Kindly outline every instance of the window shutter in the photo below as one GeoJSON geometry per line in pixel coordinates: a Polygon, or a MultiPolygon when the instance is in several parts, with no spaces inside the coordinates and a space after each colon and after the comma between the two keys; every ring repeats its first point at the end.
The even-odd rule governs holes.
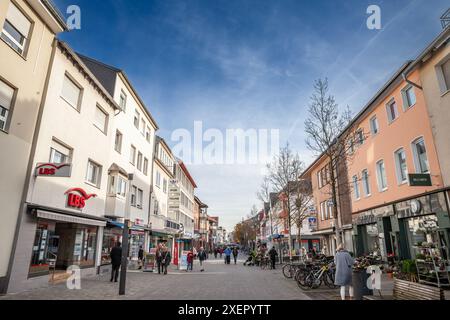
{"type": "Polygon", "coordinates": [[[63,84],[62,92],[62,96],[74,107],[77,108],[80,94],[80,88],[75,85],[76,84],[66,76],[65,76],[63,84]]]}
{"type": "Polygon", "coordinates": [[[29,34],[30,31],[31,23],[22,13],[13,3],[11,3],[8,10],[6,19],[26,38],[28,38],[29,34]]]}
{"type": "Polygon", "coordinates": [[[10,109],[14,93],[14,89],[10,87],[6,84],[4,82],[0,81],[0,106],[8,110],[10,109]]]}

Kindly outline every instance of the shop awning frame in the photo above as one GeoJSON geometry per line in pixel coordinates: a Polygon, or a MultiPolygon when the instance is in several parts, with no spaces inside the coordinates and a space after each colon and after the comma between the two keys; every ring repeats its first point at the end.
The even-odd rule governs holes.
{"type": "Polygon", "coordinates": [[[36,216],[39,218],[64,222],[80,224],[85,225],[90,225],[103,227],[107,225],[105,221],[96,220],[85,218],[83,218],[71,215],[68,215],[57,213],[41,210],[36,210],[36,216]]]}
{"type": "MultiPolygon", "coordinates": [[[[82,224],[106,226],[107,218],[100,217],[87,214],[81,212],[77,212],[44,206],[42,205],[27,203],[27,209],[29,213],[38,215],[38,212],[41,212],[40,215],[43,216],[45,215],[49,217],[54,217],[50,220],[54,220],[63,219],[58,221],[64,221],[68,222],[75,221],[79,219],[78,221],[86,221],[82,224]],[[65,215],[67,217],[61,217],[65,215]]],[[[72,223],[78,223],[77,221],[72,223]]]]}

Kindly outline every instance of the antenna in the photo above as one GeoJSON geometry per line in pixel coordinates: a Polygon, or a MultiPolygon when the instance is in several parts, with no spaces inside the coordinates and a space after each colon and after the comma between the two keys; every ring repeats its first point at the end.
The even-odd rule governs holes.
{"type": "Polygon", "coordinates": [[[450,26],[450,7],[440,18],[443,29],[444,29],[450,26]]]}

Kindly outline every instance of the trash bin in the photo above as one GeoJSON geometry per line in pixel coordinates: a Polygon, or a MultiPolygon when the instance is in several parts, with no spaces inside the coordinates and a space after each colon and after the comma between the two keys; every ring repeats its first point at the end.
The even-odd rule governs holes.
{"type": "Polygon", "coordinates": [[[366,270],[356,270],[358,271],[353,271],[352,278],[353,287],[354,291],[354,299],[357,300],[362,300],[364,296],[369,295],[373,295],[373,290],[369,289],[367,286],[367,281],[370,275],[370,274],[366,273],[366,270]]]}

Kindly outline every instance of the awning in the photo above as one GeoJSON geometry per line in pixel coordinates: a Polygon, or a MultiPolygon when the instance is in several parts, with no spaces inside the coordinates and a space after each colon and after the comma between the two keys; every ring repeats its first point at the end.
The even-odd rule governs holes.
{"type": "Polygon", "coordinates": [[[69,215],[62,214],[45,211],[40,210],[36,210],[36,216],[39,218],[64,222],[82,224],[86,225],[101,226],[106,226],[106,221],[96,220],[69,215]]]}
{"type": "Polygon", "coordinates": [[[121,228],[123,229],[124,225],[123,223],[118,222],[110,220],[108,220],[107,223],[109,226],[121,228]]]}

